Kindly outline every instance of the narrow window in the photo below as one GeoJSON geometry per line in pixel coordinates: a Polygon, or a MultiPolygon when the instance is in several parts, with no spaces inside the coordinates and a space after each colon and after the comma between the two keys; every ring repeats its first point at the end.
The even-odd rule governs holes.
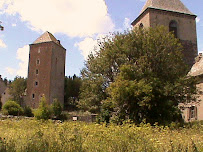
{"type": "Polygon", "coordinates": [[[39,73],[39,70],[37,68],[36,70],[36,75],[40,74],[39,73]]]}
{"type": "Polygon", "coordinates": [[[40,60],[38,58],[36,62],[37,64],[38,66],[40,64],[40,60]]]}
{"type": "Polygon", "coordinates": [[[35,97],[35,94],[32,94],[32,99],[36,98],[35,97]]]}
{"type": "Polygon", "coordinates": [[[169,32],[173,32],[174,35],[177,39],[178,35],[177,24],[177,22],[173,20],[173,22],[172,20],[169,24],[169,32]]]}
{"type": "Polygon", "coordinates": [[[40,47],[38,50],[38,53],[40,53],[41,49],[40,51],[40,47]]]}
{"type": "Polygon", "coordinates": [[[191,107],[190,108],[190,118],[196,118],[197,116],[197,107],[193,106],[191,107]]]}
{"type": "Polygon", "coordinates": [[[35,81],[35,86],[38,86],[38,81],[35,81]]]}

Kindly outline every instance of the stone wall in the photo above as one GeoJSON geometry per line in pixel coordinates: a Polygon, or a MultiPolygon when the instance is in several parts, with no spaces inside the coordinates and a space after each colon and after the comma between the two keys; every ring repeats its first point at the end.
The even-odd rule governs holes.
{"type": "Polygon", "coordinates": [[[26,104],[30,105],[31,107],[36,108],[39,106],[39,101],[42,96],[45,95],[48,104],[52,104],[53,98],[58,98],[61,103],[65,102],[64,101],[64,91],[65,59],[65,49],[60,46],[54,42],[50,41],[52,42],[48,42],[33,44],[30,45],[30,49],[29,68],[28,72],[27,91],[26,104]],[[34,93],[34,97],[33,99],[33,95],[34,93]]]}
{"type": "Polygon", "coordinates": [[[139,16],[134,23],[134,27],[140,27],[138,26],[142,23],[145,28],[152,27],[160,26],[161,25],[165,26],[169,31],[169,25],[171,21],[176,21],[178,26],[177,27],[177,34],[178,38],[182,44],[183,46],[183,54],[185,58],[186,63],[191,67],[195,62],[195,58],[198,54],[197,53],[197,41],[196,26],[196,22],[195,20],[196,16],[192,15],[182,14],[184,13],[179,13],[168,11],[161,10],[157,9],[147,9],[144,13],[139,16]]]}

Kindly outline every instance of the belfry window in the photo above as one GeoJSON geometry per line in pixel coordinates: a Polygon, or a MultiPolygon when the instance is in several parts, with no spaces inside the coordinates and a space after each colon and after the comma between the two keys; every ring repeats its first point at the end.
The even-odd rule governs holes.
{"type": "Polygon", "coordinates": [[[143,29],[144,27],[145,26],[141,23],[140,22],[139,29],[143,29]]]}
{"type": "Polygon", "coordinates": [[[39,70],[37,68],[36,70],[36,75],[40,74],[39,73],[39,70]]]}
{"type": "Polygon", "coordinates": [[[175,37],[177,38],[178,36],[178,32],[177,27],[178,29],[177,24],[177,22],[173,20],[173,22],[172,20],[169,24],[169,32],[173,32],[175,37]]]}

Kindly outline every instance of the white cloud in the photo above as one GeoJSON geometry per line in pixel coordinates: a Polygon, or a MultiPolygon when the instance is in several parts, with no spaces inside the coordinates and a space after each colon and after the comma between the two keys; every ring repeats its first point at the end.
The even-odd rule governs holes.
{"type": "Polygon", "coordinates": [[[97,41],[92,38],[88,37],[86,38],[82,41],[78,43],[74,43],[76,44],[74,46],[79,48],[80,51],[81,49],[81,53],[85,59],[87,59],[89,54],[92,52],[95,53],[93,52],[97,49],[98,45],[97,47],[97,41]]]}
{"type": "Polygon", "coordinates": [[[18,69],[16,69],[9,67],[6,68],[7,73],[13,76],[18,75],[18,76],[27,77],[28,66],[29,56],[29,45],[25,45],[24,47],[18,49],[16,55],[16,59],[19,60],[19,64],[18,67],[19,65],[18,69]]]}
{"type": "Polygon", "coordinates": [[[4,41],[0,39],[0,48],[6,48],[8,46],[3,42],[4,41]]]}
{"type": "Polygon", "coordinates": [[[129,18],[125,18],[124,21],[123,26],[125,31],[126,30],[128,29],[129,31],[131,28],[130,19],[129,18]]]}
{"type": "Polygon", "coordinates": [[[107,11],[107,7],[104,0],[59,0],[61,1],[53,0],[4,0],[4,5],[0,2],[0,8],[3,12],[14,16],[17,12],[20,16],[22,21],[29,23],[27,25],[32,29],[38,31],[49,31],[53,33],[64,33],[71,37],[78,36],[82,37],[85,36],[91,36],[98,33],[105,33],[113,30],[115,26],[110,17],[107,11]]]}
{"type": "Polygon", "coordinates": [[[18,26],[17,25],[13,23],[12,26],[14,27],[18,26]]]}
{"type": "Polygon", "coordinates": [[[197,24],[198,22],[199,24],[200,19],[198,16],[196,19],[197,24]]]}
{"type": "Polygon", "coordinates": [[[17,74],[18,76],[27,77],[28,66],[29,56],[29,45],[27,45],[23,47],[18,49],[17,52],[16,57],[19,61],[20,59],[19,68],[17,71],[17,74]]]}
{"type": "Polygon", "coordinates": [[[10,75],[14,76],[16,74],[16,70],[10,67],[6,67],[6,72],[10,75]]]}

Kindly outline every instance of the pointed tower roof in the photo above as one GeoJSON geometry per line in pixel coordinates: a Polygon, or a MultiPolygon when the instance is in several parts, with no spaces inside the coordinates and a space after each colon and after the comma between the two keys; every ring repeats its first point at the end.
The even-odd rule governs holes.
{"type": "Polygon", "coordinates": [[[62,47],[63,47],[60,43],[60,41],[55,38],[50,32],[47,31],[43,34],[32,43],[35,44],[47,42],[53,42],[57,44],[62,47]]]}
{"type": "Polygon", "coordinates": [[[151,8],[163,10],[176,12],[181,13],[192,15],[194,15],[193,13],[189,11],[189,9],[180,1],[182,0],[147,0],[147,1],[140,14],[142,14],[147,8],[151,8]]]}

